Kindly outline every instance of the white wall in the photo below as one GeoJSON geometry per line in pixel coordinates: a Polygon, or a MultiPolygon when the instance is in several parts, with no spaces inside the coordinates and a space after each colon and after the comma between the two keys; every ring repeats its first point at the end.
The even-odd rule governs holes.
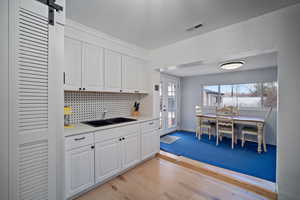
{"type": "Polygon", "coordinates": [[[300,163],[299,155],[300,151],[300,136],[299,125],[300,108],[299,104],[300,100],[300,94],[299,90],[300,86],[300,41],[299,37],[300,29],[300,4],[279,10],[250,20],[233,25],[205,34],[164,47],[151,52],[151,58],[154,66],[174,65],[199,61],[214,60],[243,53],[245,55],[249,53],[261,53],[259,52],[274,50],[278,52],[278,70],[279,96],[277,138],[278,149],[277,152],[277,174],[279,199],[299,199],[300,193],[299,187],[300,173],[299,167],[300,163]]]}
{"type": "Polygon", "coordinates": [[[8,130],[8,68],[8,26],[8,6],[9,0],[1,0],[0,5],[0,25],[1,29],[0,36],[0,89],[1,93],[0,102],[0,106],[1,110],[0,115],[0,125],[1,129],[0,134],[0,200],[8,200],[8,176],[9,172],[8,161],[8,151],[9,147],[8,146],[9,141],[8,130]]]}
{"type": "MultiPolygon", "coordinates": [[[[263,69],[247,71],[235,72],[231,72],[219,74],[203,75],[200,76],[184,77],[181,80],[182,95],[181,96],[181,129],[183,130],[194,131],[196,122],[195,121],[195,105],[202,105],[202,97],[201,99],[203,85],[226,84],[250,83],[257,82],[268,82],[277,81],[277,67],[272,67],[263,69]]],[[[276,145],[276,115],[277,111],[274,111],[270,118],[267,122],[266,129],[266,140],[268,144],[276,145]]],[[[249,111],[240,110],[241,114],[249,116],[259,116],[264,117],[266,111],[255,111],[253,110],[249,111]]],[[[215,111],[207,109],[206,112],[213,112],[215,111]]]]}

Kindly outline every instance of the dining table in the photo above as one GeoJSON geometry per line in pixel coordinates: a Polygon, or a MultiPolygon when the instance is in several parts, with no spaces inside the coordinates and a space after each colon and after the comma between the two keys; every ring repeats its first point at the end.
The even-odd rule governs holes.
{"type": "MultiPolygon", "coordinates": [[[[200,121],[201,122],[201,120],[210,121],[216,121],[218,117],[227,118],[228,118],[232,119],[234,124],[246,125],[255,126],[257,127],[258,133],[257,140],[258,138],[258,148],[257,150],[260,154],[262,151],[262,146],[263,144],[263,149],[266,153],[267,150],[266,145],[265,135],[264,131],[265,119],[261,117],[244,116],[240,115],[218,115],[214,113],[205,113],[201,114],[196,114],[196,117],[198,117],[200,121]]],[[[201,131],[201,123],[200,124],[199,122],[200,129],[201,131]]]]}

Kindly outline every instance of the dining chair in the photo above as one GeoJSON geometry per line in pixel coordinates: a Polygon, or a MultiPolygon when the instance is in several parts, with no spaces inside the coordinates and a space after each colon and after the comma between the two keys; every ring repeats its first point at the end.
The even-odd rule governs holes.
{"type": "Polygon", "coordinates": [[[226,134],[230,134],[231,136],[231,147],[233,150],[234,146],[234,145],[237,141],[234,132],[234,123],[232,117],[228,116],[217,116],[217,122],[216,126],[217,132],[216,130],[217,134],[216,145],[220,144],[219,143],[219,140],[222,141],[223,135],[226,134]]]}
{"type": "Polygon", "coordinates": [[[208,120],[204,119],[200,117],[198,117],[199,122],[198,131],[199,135],[198,133],[198,139],[201,139],[201,137],[203,133],[207,133],[209,137],[209,141],[210,140],[212,135],[213,135],[212,133],[212,129],[215,128],[215,123],[208,120]]]}
{"type": "MultiPolygon", "coordinates": [[[[250,140],[247,140],[245,136],[248,135],[256,136],[257,140],[257,144],[258,142],[258,138],[259,140],[258,136],[259,132],[258,131],[258,127],[256,126],[247,126],[243,127],[241,131],[242,137],[242,146],[243,148],[246,140],[248,141],[250,140]]],[[[271,106],[265,115],[264,120],[265,122],[264,125],[266,122],[269,118],[272,111],[272,107],[271,106]]],[[[267,149],[265,141],[265,133],[263,133],[263,146],[265,153],[267,150],[267,149]]]]}
{"type": "MultiPolygon", "coordinates": [[[[198,139],[202,139],[201,138],[202,133],[205,133],[206,130],[208,132],[206,132],[209,136],[209,140],[211,139],[212,131],[212,130],[215,126],[215,123],[204,119],[199,116],[197,116],[196,119],[196,136],[198,139]]],[[[195,107],[196,111],[196,115],[200,115],[202,112],[201,106],[197,105],[195,107]]]]}
{"type": "Polygon", "coordinates": [[[219,115],[231,116],[235,116],[239,115],[239,111],[237,107],[231,106],[225,106],[221,108],[216,108],[216,114],[219,115]]]}

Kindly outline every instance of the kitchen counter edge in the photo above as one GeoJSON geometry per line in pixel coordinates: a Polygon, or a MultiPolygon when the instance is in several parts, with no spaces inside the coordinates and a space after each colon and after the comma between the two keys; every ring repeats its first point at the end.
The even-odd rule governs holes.
{"type": "Polygon", "coordinates": [[[128,122],[124,123],[110,125],[99,127],[93,127],[82,123],[76,124],[74,124],[74,128],[64,128],[64,137],[66,137],[83,134],[84,133],[94,132],[103,130],[115,128],[129,125],[134,124],[141,123],[154,120],[158,120],[160,118],[156,117],[139,117],[141,118],[127,117],[130,118],[137,119],[137,121],[128,122]]]}

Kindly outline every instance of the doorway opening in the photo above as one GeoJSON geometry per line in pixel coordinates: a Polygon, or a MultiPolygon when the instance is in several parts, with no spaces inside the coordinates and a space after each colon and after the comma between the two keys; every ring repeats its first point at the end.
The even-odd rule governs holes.
{"type": "Polygon", "coordinates": [[[177,67],[176,69],[169,71],[169,74],[179,76],[181,73],[180,82],[182,90],[177,95],[181,102],[177,108],[180,112],[180,116],[176,115],[177,123],[181,125],[174,129],[166,129],[167,125],[166,108],[164,102],[168,93],[166,81],[162,78],[162,89],[160,94],[161,100],[161,126],[164,134],[168,133],[161,142],[161,150],[177,156],[185,157],[211,166],[218,167],[222,170],[229,170],[233,172],[235,178],[237,172],[243,180],[248,179],[251,183],[267,182],[273,186],[273,193],[276,189],[277,120],[277,99],[278,94],[277,71],[277,52],[268,52],[263,54],[251,55],[247,57],[236,57],[236,60],[242,60],[246,63],[241,69],[230,71],[224,71],[219,69],[219,64],[228,60],[215,61],[202,66],[177,67]],[[228,135],[224,134],[222,138],[218,134],[217,122],[220,117],[216,110],[231,106],[239,111],[228,118],[232,119],[233,133],[228,135]],[[209,131],[206,125],[201,127],[198,120],[200,116],[211,126],[209,131]],[[253,128],[253,134],[246,134],[246,128],[253,128]],[[259,128],[262,123],[262,132],[259,128]],[[196,114],[200,110],[201,115],[196,114]],[[245,134],[245,142],[242,141],[245,134]],[[196,133],[197,129],[200,134],[196,133]],[[217,144],[217,137],[219,141],[217,144]]]}

